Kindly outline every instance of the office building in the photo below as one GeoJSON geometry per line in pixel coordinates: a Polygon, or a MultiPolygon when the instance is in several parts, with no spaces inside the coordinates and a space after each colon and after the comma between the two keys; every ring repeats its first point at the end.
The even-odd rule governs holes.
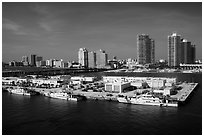
{"type": "Polygon", "coordinates": [[[31,57],[30,65],[32,66],[36,66],[36,55],[32,54],[31,57]]]}
{"type": "Polygon", "coordinates": [[[96,51],[96,64],[97,68],[103,68],[107,66],[108,60],[108,55],[104,52],[106,51],[99,49],[101,50],[96,51]]]}
{"type": "Polygon", "coordinates": [[[78,52],[78,60],[79,64],[82,64],[80,65],[84,68],[87,68],[88,66],[88,52],[86,48],[80,48],[78,52]]]}
{"type": "Polygon", "coordinates": [[[149,38],[149,35],[145,34],[140,34],[142,35],[138,35],[137,38],[137,58],[138,64],[143,64],[154,63],[155,61],[155,41],[153,39],[149,38]]]}
{"type": "Polygon", "coordinates": [[[96,66],[96,53],[92,51],[90,52],[88,52],[88,67],[91,68],[95,68],[96,66]]]}
{"type": "Polygon", "coordinates": [[[29,64],[29,60],[28,56],[23,56],[22,58],[22,62],[24,66],[28,66],[29,64]]]}
{"type": "Polygon", "coordinates": [[[52,59],[48,59],[50,60],[46,60],[46,66],[53,67],[54,65],[54,60],[52,59]]]}
{"type": "Polygon", "coordinates": [[[62,58],[61,60],[57,60],[53,61],[56,63],[54,63],[56,68],[62,68],[62,63],[63,65],[62,61],[63,62],[62,58]]]}
{"type": "Polygon", "coordinates": [[[176,33],[171,34],[173,35],[168,36],[168,65],[171,66],[179,66],[179,65],[181,61],[181,36],[176,33]]]}
{"type": "Polygon", "coordinates": [[[23,66],[24,65],[23,62],[19,62],[14,60],[10,62],[9,61],[9,66],[23,66]]]}

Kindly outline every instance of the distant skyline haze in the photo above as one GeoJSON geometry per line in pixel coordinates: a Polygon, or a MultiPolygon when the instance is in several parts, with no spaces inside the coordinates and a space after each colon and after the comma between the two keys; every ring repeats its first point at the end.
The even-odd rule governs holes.
{"type": "Polygon", "coordinates": [[[202,2],[152,2],[100,2],[92,3],[94,2],[26,2],[2,2],[2,62],[8,62],[14,60],[21,61],[22,56],[28,56],[30,61],[30,54],[36,54],[43,57],[43,59],[62,59],[72,61],[78,61],[78,49],[84,47],[89,51],[95,51],[101,49],[105,50],[109,59],[113,59],[113,56],[117,56],[117,59],[124,59],[131,58],[136,59],[137,55],[137,35],[142,34],[149,34],[151,38],[155,40],[155,56],[156,60],[161,59],[167,59],[167,37],[176,31],[183,38],[184,38],[196,45],[196,59],[202,59],[202,2]]]}

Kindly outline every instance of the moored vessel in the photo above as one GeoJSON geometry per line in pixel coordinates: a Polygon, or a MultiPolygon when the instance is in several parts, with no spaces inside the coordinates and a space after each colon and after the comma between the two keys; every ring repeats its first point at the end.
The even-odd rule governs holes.
{"type": "Polygon", "coordinates": [[[82,98],[76,95],[69,94],[65,92],[50,92],[52,93],[48,93],[44,96],[48,96],[48,97],[60,99],[74,101],[78,101],[82,99],[82,98]]]}
{"type": "Polygon", "coordinates": [[[17,89],[12,89],[8,90],[11,94],[15,94],[22,95],[30,96],[32,94],[28,92],[29,91],[24,88],[15,88],[17,89]]]}
{"type": "Polygon", "coordinates": [[[117,98],[118,102],[125,103],[133,104],[144,105],[162,106],[168,106],[177,107],[178,105],[178,103],[176,102],[171,101],[167,100],[168,99],[163,100],[159,98],[147,93],[148,94],[142,94],[137,96],[129,97],[121,95],[120,94],[117,98]]]}

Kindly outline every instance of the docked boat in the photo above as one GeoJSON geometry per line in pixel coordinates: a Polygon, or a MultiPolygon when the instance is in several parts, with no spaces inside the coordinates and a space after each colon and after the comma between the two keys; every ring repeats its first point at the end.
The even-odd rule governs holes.
{"type": "Polygon", "coordinates": [[[17,88],[15,89],[7,90],[12,94],[16,94],[21,95],[30,96],[32,94],[30,93],[24,88],[17,88]]]}
{"type": "Polygon", "coordinates": [[[52,98],[63,99],[63,100],[78,101],[82,99],[83,98],[81,98],[76,95],[72,95],[65,92],[51,92],[53,93],[49,93],[44,96],[47,96],[52,98]]]}
{"type": "Polygon", "coordinates": [[[167,100],[165,100],[165,101],[156,97],[152,95],[147,93],[148,94],[144,94],[136,96],[130,97],[119,95],[117,98],[118,101],[122,103],[137,104],[142,105],[146,105],[161,106],[168,106],[177,107],[178,105],[178,104],[174,102],[170,102],[167,100]]]}

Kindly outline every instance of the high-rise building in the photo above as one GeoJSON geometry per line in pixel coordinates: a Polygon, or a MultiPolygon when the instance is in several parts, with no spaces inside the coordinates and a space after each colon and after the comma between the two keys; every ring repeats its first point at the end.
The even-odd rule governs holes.
{"type": "Polygon", "coordinates": [[[90,52],[88,52],[88,67],[91,68],[95,68],[96,66],[96,53],[92,51],[90,52]]]}
{"type": "Polygon", "coordinates": [[[155,42],[152,38],[151,40],[151,50],[150,48],[151,56],[151,63],[155,63],[155,42]]]}
{"type": "Polygon", "coordinates": [[[43,57],[41,56],[36,56],[36,65],[37,67],[41,67],[42,65],[41,64],[43,60],[43,57]]]}
{"type": "Polygon", "coordinates": [[[178,66],[181,64],[179,63],[186,64],[190,64],[195,63],[195,45],[192,45],[190,41],[188,41],[185,39],[181,39],[181,36],[176,33],[171,34],[173,35],[168,36],[168,65],[171,66],[178,66]]]}
{"type": "Polygon", "coordinates": [[[137,38],[137,58],[138,64],[141,64],[154,63],[155,59],[155,41],[153,39],[149,38],[149,35],[145,34],[140,34],[142,35],[138,35],[137,38]]]}
{"type": "Polygon", "coordinates": [[[179,66],[179,65],[181,61],[181,36],[176,33],[171,34],[173,35],[168,36],[168,65],[171,66],[179,66]]]}
{"type": "Polygon", "coordinates": [[[108,55],[104,52],[106,51],[99,49],[101,50],[96,51],[96,64],[97,68],[103,68],[107,66],[108,60],[108,55]]]}
{"type": "Polygon", "coordinates": [[[191,63],[195,63],[196,59],[196,49],[195,45],[191,45],[191,63]]]}
{"type": "Polygon", "coordinates": [[[53,64],[54,60],[52,59],[48,59],[50,60],[46,60],[46,66],[54,67],[53,66],[55,65],[53,64]]]}
{"type": "Polygon", "coordinates": [[[28,56],[23,56],[22,58],[22,62],[24,66],[28,66],[29,64],[29,60],[28,56]]]}
{"type": "Polygon", "coordinates": [[[36,66],[36,55],[32,54],[31,57],[31,61],[30,62],[31,66],[36,66]]]}
{"type": "Polygon", "coordinates": [[[62,68],[62,63],[63,65],[62,61],[63,62],[62,58],[61,60],[55,60],[55,67],[58,68],[62,68]]]}
{"type": "Polygon", "coordinates": [[[191,42],[186,40],[187,39],[182,39],[181,42],[181,61],[180,63],[188,64],[192,64],[195,63],[195,45],[192,45],[191,42]]]}
{"type": "Polygon", "coordinates": [[[88,66],[88,50],[85,48],[80,48],[78,52],[78,62],[80,63],[82,67],[87,68],[88,66]]]}

